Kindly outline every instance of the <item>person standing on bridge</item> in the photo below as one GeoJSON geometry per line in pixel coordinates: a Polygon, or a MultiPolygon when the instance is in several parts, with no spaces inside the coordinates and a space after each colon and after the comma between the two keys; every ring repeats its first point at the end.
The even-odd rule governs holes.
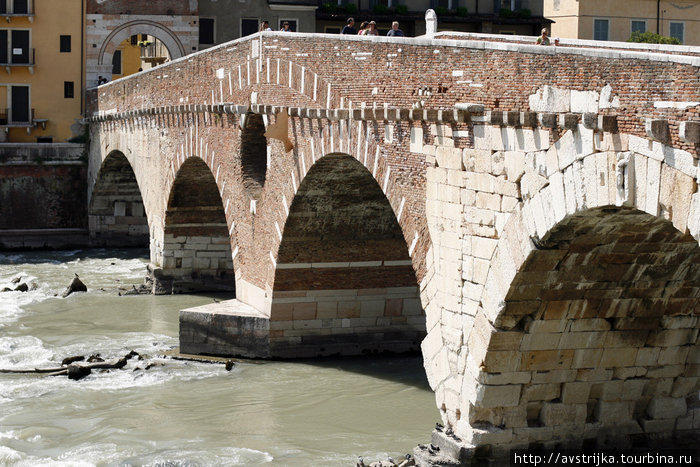
{"type": "Polygon", "coordinates": [[[351,17],[347,19],[347,23],[343,28],[341,32],[341,34],[343,34],[356,35],[357,33],[356,29],[354,27],[354,18],[351,17]]]}
{"type": "Polygon", "coordinates": [[[392,24],[392,29],[388,31],[387,36],[402,37],[404,36],[403,30],[399,29],[399,22],[397,21],[393,21],[392,24]]]}
{"type": "Polygon", "coordinates": [[[263,20],[260,27],[260,31],[272,31],[271,26],[270,28],[269,23],[267,20],[263,20]]]}
{"type": "Polygon", "coordinates": [[[372,36],[376,36],[380,35],[376,27],[376,22],[371,20],[368,26],[368,29],[365,30],[365,34],[364,35],[372,36]]]}
{"type": "Polygon", "coordinates": [[[363,21],[360,26],[360,28],[358,34],[359,35],[365,35],[366,32],[369,24],[367,21],[363,21]]]}
{"type": "Polygon", "coordinates": [[[279,31],[286,32],[293,32],[290,28],[290,27],[289,23],[285,21],[283,24],[282,29],[279,31]]]}
{"type": "Polygon", "coordinates": [[[546,45],[546,46],[550,45],[550,40],[548,36],[548,30],[544,27],[541,32],[541,36],[537,37],[536,43],[539,45],[546,45]]]}

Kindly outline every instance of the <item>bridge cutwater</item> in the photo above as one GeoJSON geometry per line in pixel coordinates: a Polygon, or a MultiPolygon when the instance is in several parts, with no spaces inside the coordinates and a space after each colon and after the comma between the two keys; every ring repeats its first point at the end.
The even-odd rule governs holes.
{"type": "Polygon", "coordinates": [[[443,453],[464,461],[478,447],[494,453],[540,444],[546,447],[626,446],[640,439],[657,440],[696,434],[700,428],[700,348],[698,344],[700,309],[700,206],[698,156],[700,137],[700,49],[688,47],[640,51],[638,43],[547,47],[491,36],[444,33],[414,39],[264,32],[181,58],[153,70],[97,87],[89,95],[89,215],[91,240],[105,246],[149,244],[154,293],[200,290],[233,290],[238,299],[180,311],[180,340],[182,352],[268,358],[312,357],[420,349],[443,422],[458,438],[432,434],[443,453]]]}

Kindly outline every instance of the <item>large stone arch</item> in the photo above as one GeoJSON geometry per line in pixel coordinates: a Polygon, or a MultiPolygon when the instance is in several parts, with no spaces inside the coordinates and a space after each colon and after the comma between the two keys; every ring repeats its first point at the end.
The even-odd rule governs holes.
{"type": "Polygon", "coordinates": [[[141,193],[137,179],[131,164],[123,153],[119,151],[111,151],[101,165],[91,192],[90,203],[88,213],[90,237],[92,245],[111,246],[140,246],[147,247],[149,243],[149,225],[141,193]]]}
{"type": "Polygon", "coordinates": [[[235,282],[230,233],[224,207],[217,183],[208,165],[199,157],[189,157],[180,165],[170,187],[164,221],[159,268],[154,271],[156,282],[155,293],[167,293],[185,291],[201,291],[206,290],[235,291],[235,282]]]}
{"type": "MultiPolygon", "coordinates": [[[[698,340],[700,284],[700,250],[687,225],[694,225],[693,198],[698,196],[693,164],[684,167],[676,157],[660,161],[652,155],[628,151],[596,152],[576,157],[559,151],[560,169],[526,170],[519,182],[523,201],[514,208],[494,248],[479,307],[468,337],[460,404],[446,410],[446,418],[469,444],[524,448],[541,442],[550,447],[580,447],[585,440],[600,446],[619,447],[638,439],[655,439],[682,436],[699,427],[694,418],[700,384],[698,340]]],[[[680,152],[667,148],[665,152],[682,156],[680,152]]]]}
{"type": "Polygon", "coordinates": [[[275,274],[270,315],[270,354],[288,357],[300,357],[337,354],[358,354],[371,352],[416,350],[424,334],[425,320],[420,302],[419,291],[407,244],[394,212],[381,187],[365,166],[353,157],[343,153],[331,153],[315,161],[302,180],[291,204],[283,229],[275,266],[275,274]]]}
{"type": "Polygon", "coordinates": [[[192,41],[190,30],[180,34],[163,24],[171,20],[165,18],[161,21],[151,19],[137,18],[138,19],[127,20],[113,28],[109,34],[98,45],[96,53],[89,49],[86,65],[86,72],[88,83],[97,84],[97,76],[111,76],[113,53],[123,41],[136,34],[147,34],[160,40],[169,51],[171,60],[179,59],[190,52],[189,48],[192,41]]]}

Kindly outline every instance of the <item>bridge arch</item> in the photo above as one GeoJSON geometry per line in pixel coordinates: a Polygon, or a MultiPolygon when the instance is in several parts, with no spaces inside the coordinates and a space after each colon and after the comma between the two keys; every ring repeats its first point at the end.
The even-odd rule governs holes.
{"type": "Polygon", "coordinates": [[[156,283],[156,293],[211,290],[228,291],[235,291],[235,282],[230,234],[224,206],[216,181],[208,165],[199,157],[190,157],[183,162],[175,175],[170,188],[164,220],[162,243],[159,249],[162,253],[156,261],[160,269],[155,273],[156,283]]]}
{"type": "Polygon", "coordinates": [[[698,187],[692,176],[639,153],[592,153],[545,178],[528,194],[527,182],[523,182],[525,201],[512,213],[495,248],[479,308],[468,341],[461,406],[446,416],[471,443],[527,447],[544,440],[553,446],[580,448],[584,439],[606,447],[620,447],[641,435],[670,438],[692,429],[693,407],[698,404],[699,375],[697,370],[700,299],[700,248],[686,227],[691,220],[691,200],[698,187]],[[649,179],[659,180],[656,189],[649,179]],[[581,176],[574,184],[573,172],[581,176]],[[455,413],[468,414],[460,420],[455,413]]]}
{"type": "Polygon", "coordinates": [[[124,154],[119,151],[111,151],[101,164],[91,195],[88,214],[91,243],[95,245],[106,246],[140,246],[147,247],[149,243],[149,224],[137,178],[130,163],[124,154]]]}
{"type": "Polygon", "coordinates": [[[270,317],[270,348],[272,354],[298,357],[339,354],[359,354],[371,352],[417,350],[425,333],[425,319],[420,300],[418,285],[401,227],[390,204],[378,183],[364,165],[351,156],[343,153],[331,153],[317,160],[301,182],[292,202],[284,226],[276,260],[270,317]]]}

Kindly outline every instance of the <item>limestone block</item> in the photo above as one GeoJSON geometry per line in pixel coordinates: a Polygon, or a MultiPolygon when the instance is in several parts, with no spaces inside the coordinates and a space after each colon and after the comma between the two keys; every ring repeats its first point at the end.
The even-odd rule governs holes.
{"type": "Polygon", "coordinates": [[[521,351],[544,350],[556,349],[559,345],[559,341],[562,335],[559,333],[536,333],[534,334],[527,334],[523,336],[520,348],[521,351]]]}
{"type": "Polygon", "coordinates": [[[498,385],[521,384],[528,384],[531,380],[531,372],[518,372],[496,373],[479,372],[477,379],[480,383],[488,385],[498,385]]]}
{"type": "Polygon", "coordinates": [[[566,210],[566,214],[572,214],[576,212],[577,205],[576,194],[576,184],[574,180],[574,167],[569,167],[563,172],[564,194],[565,204],[566,210]]]}
{"type": "Polygon", "coordinates": [[[563,334],[560,343],[559,348],[566,349],[593,349],[602,347],[606,337],[607,333],[603,331],[589,331],[587,332],[570,332],[563,334]]]}
{"type": "Polygon", "coordinates": [[[484,428],[478,428],[470,427],[467,433],[462,436],[464,441],[475,446],[488,445],[493,445],[506,444],[511,442],[513,438],[513,430],[509,428],[507,429],[503,429],[494,427],[484,428]]]}
{"type": "Polygon", "coordinates": [[[477,149],[487,150],[491,150],[493,145],[491,141],[491,127],[487,125],[479,124],[475,124],[473,128],[474,140],[474,148],[477,149]]]}
{"type": "Polygon", "coordinates": [[[535,401],[550,401],[560,397],[561,393],[561,384],[557,383],[547,383],[543,384],[532,384],[528,385],[523,388],[522,397],[522,402],[535,401]]]}
{"type": "Polygon", "coordinates": [[[682,374],[686,371],[685,375],[692,376],[692,373],[688,373],[686,369],[685,365],[668,365],[664,366],[660,366],[648,369],[647,373],[647,377],[652,378],[673,378],[678,376],[682,374]]]}
{"type": "Polygon", "coordinates": [[[616,367],[635,366],[635,364],[637,353],[637,348],[622,347],[624,348],[605,348],[602,355],[600,365],[607,368],[616,367]]]}
{"type": "Polygon", "coordinates": [[[538,112],[553,112],[557,113],[564,112],[569,112],[571,108],[571,91],[564,89],[557,88],[547,85],[545,85],[538,89],[536,93],[529,96],[529,106],[531,111],[538,112]]]}
{"type": "Polygon", "coordinates": [[[631,367],[622,367],[613,369],[613,375],[614,379],[620,379],[624,380],[629,378],[633,378],[645,376],[647,373],[647,369],[644,367],[640,367],[635,366],[631,367]]]}
{"type": "Polygon", "coordinates": [[[549,182],[546,178],[539,175],[533,172],[526,172],[522,177],[520,181],[520,189],[522,194],[523,200],[528,200],[534,197],[541,189],[549,184],[549,182]]]}
{"type": "Polygon", "coordinates": [[[621,399],[631,401],[635,401],[639,400],[642,396],[645,387],[648,381],[645,379],[631,379],[624,381],[621,399]]]}
{"type": "Polygon", "coordinates": [[[594,409],[594,415],[596,420],[603,423],[605,425],[620,425],[630,421],[633,413],[634,406],[634,402],[630,401],[604,401],[600,400],[596,405],[594,409]]]}
{"type": "Polygon", "coordinates": [[[489,150],[465,148],[462,152],[463,164],[465,168],[469,167],[473,172],[487,173],[491,173],[492,161],[492,151],[489,150]]]}
{"type": "Polygon", "coordinates": [[[686,397],[699,390],[700,390],[700,377],[693,377],[689,378],[683,377],[678,377],[674,381],[671,393],[671,396],[675,398],[682,397],[686,397]]]}
{"type": "Polygon", "coordinates": [[[561,396],[562,402],[565,404],[586,404],[589,398],[591,386],[591,383],[585,382],[569,382],[562,385],[561,396]]]}
{"type": "Polygon", "coordinates": [[[546,350],[542,351],[533,351],[523,352],[520,368],[522,370],[530,370],[534,371],[553,370],[567,369],[571,367],[574,351],[572,350],[546,350]]]}
{"type": "Polygon", "coordinates": [[[614,108],[618,108],[620,105],[619,97],[612,94],[612,87],[608,84],[602,88],[600,93],[599,104],[600,109],[614,108]]]}
{"type": "Polygon", "coordinates": [[[675,430],[693,430],[693,417],[692,413],[691,413],[683,417],[680,417],[675,420],[675,430]]]}
{"type": "Polygon", "coordinates": [[[658,362],[659,365],[672,365],[685,364],[690,349],[687,345],[682,347],[666,347],[662,349],[659,355],[658,362]]]}
{"type": "Polygon", "coordinates": [[[666,143],[670,141],[670,133],[669,128],[668,121],[664,119],[646,119],[645,124],[645,130],[648,137],[658,141],[666,143]]]}
{"type": "Polygon", "coordinates": [[[501,204],[500,211],[504,213],[511,213],[516,207],[519,202],[519,199],[515,197],[503,196],[501,198],[501,204]]]}
{"type": "Polygon", "coordinates": [[[686,415],[687,410],[687,406],[685,398],[659,397],[654,397],[649,403],[646,410],[646,414],[653,419],[674,419],[678,417],[686,415]]]}
{"type": "Polygon", "coordinates": [[[599,109],[599,93],[595,91],[578,91],[572,90],[570,93],[571,104],[570,102],[570,111],[576,113],[581,113],[590,112],[597,113],[599,109]]]}
{"type": "Polygon", "coordinates": [[[691,208],[691,196],[696,189],[696,182],[693,178],[667,166],[662,167],[659,197],[659,203],[663,210],[663,214],[665,218],[670,219],[675,227],[682,232],[686,231],[687,223],[691,208]]]}
{"type": "Polygon", "coordinates": [[[669,437],[673,431],[676,424],[676,419],[667,419],[655,420],[641,419],[640,422],[641,426],[645,433],[667,433],[669,437]]]}
{"type": "Polygon", "coordinates": [[[489,372],[512,372],[516,371],[520,362],[521,353],[516,351],[488,351],[483,359],[483,370],[489,372]]]}
{"type": "Polygon", "coordinates": [[[597,199],[598,189],[597,187],[598,183],[596,163],[596,157],[594,154],[583,159],[584,187],[584,204],[586,208],[591,208],[599,205],[597,199]]]}
{"type": "Polygon", "coordinates": [[[576,404],[572,404],[545,402],[540,413],[540,421],[546,426],[579,425],[585,424],[587,411],[586,403],[576,404]]]}
{"type": "Polygon", "coordinates": [[[125,216],[126,214],[126,202],[122,201],[115,201],[113,206],[114,210],[114,216],[118,217],[121,216],[125,216]]]}
{"type": "Polygon", "coordinates": [[[679,128],[679,135],[681,140],[689,143],[696,144],[700,144],[700,122],[694,121],[686,121],[680,123],[679,128]]]}
{"type": "Polygon", "coordinates": [[[661,176],[661,162],[650,158],[647,161],[646,188],[645,203],[642,209],[651,215],[655,216],[659,215],[659,200],[661,176]]]}
{"type": "Polygon", "coordinates": [[[538,119],[541,125],[545,128],[556,128],[558,125],[558,119],[556,113],[538,113],[538,119]]]}
{"type": "Polygon", "coordinates": [[[507,407],[518,406],[520,399],[521,385],[512,385],[492,386],[479,384],[474,395],[470,400],[472,404],[478,407],[490,408],[497,407],[507,407]]]}
{"type": "Polygon", "coordinates": [[[514,442],[522,442],[529,443],[539,441],[551,440],[555,430],[550,426],[545,426],[543,427],[534,427],[514,428],[513,431],[514,438],[513,439],[514,442]]]}
{"type": "Polygon", "coordinates": [[[583,348],[581,349],[577,349],[574,355],[574,358],[572,362],[572,368],[595,368],[599,365],[603,350],[602,348],[594,349],[587,349],[583,348]]]}
{"type": "Polygon", "coordinates": [[[410,131],[410,151],[414,153],[422,153],[424,144],[423,139],[423,129],[419,127],[412,127],[410,131]]]}
{"type": "Polygon", "coordinates": [[[613,376],[613,370],[596,368],[597,369],[580,369],[577,371],[576,380],[580,381],[597,382],[601,382],[610,381],[613,376]]]}
{"type": "Polygon", "coordinates": [[[477,173],[467,172],[464,178],[465,188],[480,191],[492,193],[494,192],[496,177],[489,174],[483,173],[477,173]]]}

